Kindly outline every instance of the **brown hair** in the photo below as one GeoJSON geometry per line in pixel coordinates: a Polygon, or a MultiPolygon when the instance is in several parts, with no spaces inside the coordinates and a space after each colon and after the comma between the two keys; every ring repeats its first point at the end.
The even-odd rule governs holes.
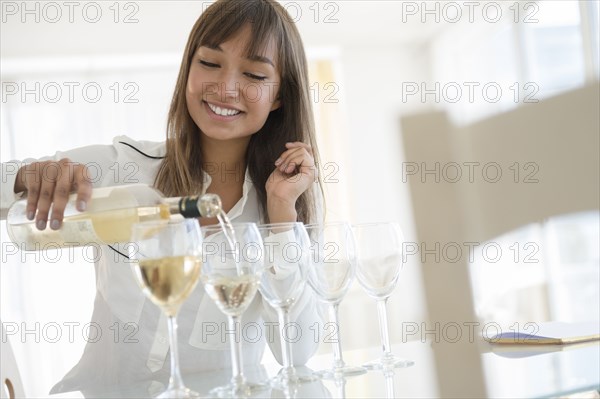
{"type": "MultiPolygon", "coordinates": [[[[285,149],[285,143],[297,141],[309,144],[312,148],[316,165],[320,165],[310,96],[306,57],[300,35],[290,17],[281,5],[272,0],[219,0],[204,11],[195,24],[188,39],[168,115],[166,153],[155,180],[155,187],[168,196],[176,196],[196,194],[202,190],[202,155],[199,129],[190,116],[186,103],[186,86],[192,60],[199,46],[215,47],[226,41],[249,23],[251,28],[251,37],[246,51],[246,55],[259,55],[270,40],[274,40],[281,79],[278,95],[281,105],[278,109],[271,111],[263,127],[251,137],[246,154],[248,173],[256,188],[264,222],[268,222],[266,207],[267,198],[265,184],[275,167],[274,162],[285,149]]],[[[295,202],[299,220],[306,223],[317,222],[314,184],[295,202]]],[[[319,190],[322,196],[322,182],[318,178],[319,190]]]]}

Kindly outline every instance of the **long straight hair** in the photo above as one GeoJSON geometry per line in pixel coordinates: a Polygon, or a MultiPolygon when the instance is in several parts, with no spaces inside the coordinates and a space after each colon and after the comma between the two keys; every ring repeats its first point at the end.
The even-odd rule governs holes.
{"type": "MultiPolygon", "coordinates": [[[[186,102],[186,86],[193,58],[199,46],[215,47],[227,41],[248,24],[252,30],[245,52],[247,56],[260,55],[271,39],[275,43],[281,82],[277,95],[281,106],[270,113],[263,127],[251,136],[246,155],[248,173],[255,186],[264,221],[268,223],[268,214],[266,209],[267,197],[265,185],[275,167],[274,162],[286,148],[284,143],[297,141],[310,144],[317,168],[320,162],[315,135],[315,128],[309,90],[308,69],[302,40],[290,16],[279,3],[269,0],[219,0],[205,10],[194,25],[187,42],[169,111],[167,127],[166,155],[161,164],[155,180],[155,187],[168,196],[195,195],[203,190],[203,163],[199,128],[189,114],[186,102]]],[[[297,199],[296,206],[298,220],[307,223],[316,222],[315,196],[323,194],[322,183],[317,170],[318,194],[313,185],[297,199]]]]}

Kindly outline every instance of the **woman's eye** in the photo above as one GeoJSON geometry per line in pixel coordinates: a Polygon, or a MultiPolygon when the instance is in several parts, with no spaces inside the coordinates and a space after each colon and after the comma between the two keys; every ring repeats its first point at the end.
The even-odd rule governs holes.
{"type": "Polygon", "coordinates": [[[245,73],[246,76],[254,80],[260,81],[264,81],[266,78],[266,76],[261,76],[250,73],[245,73]]]}
{"type": "Polygon", "coordinates": [[[201,64],[205,66],[211,68],[215,68],[220,66],[217,64],[202,60],[199,60],[200,64],[201,64]]]}

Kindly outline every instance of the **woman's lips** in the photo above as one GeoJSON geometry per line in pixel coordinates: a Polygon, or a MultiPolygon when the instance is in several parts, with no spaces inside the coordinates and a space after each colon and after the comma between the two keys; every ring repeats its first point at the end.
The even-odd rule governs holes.
{"type": "Polygon", "coordinates": [[[224,121],[229,121],[237,119],[240,115],[244,112],[234,108],[227,107],[223,105],[218,105],[210,103],[203,101],[208,114],[214,119],[224,121]]]}

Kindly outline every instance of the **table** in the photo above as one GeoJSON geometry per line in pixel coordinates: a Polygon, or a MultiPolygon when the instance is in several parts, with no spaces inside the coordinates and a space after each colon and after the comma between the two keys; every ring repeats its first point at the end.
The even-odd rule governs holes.
{"type": "MultiPolygon", "coordinates": [[[[597,397],[600,386],[600,342],[596,341],[578,345],[498,346],[483,341],[475,344],[479,346],[489,398],[504,398],[568,397],[573,394],[592,391],[591,397],[597,397]]],[[[394,352],[414,361],[414,366],[396,370],[388,374],[376,371],[338,381],[320,380],[299,386],[290,396],[300,398],[430,398],[438,396],[433,358],[433,343],[416,341],[394,346],[394,352]]],[[[150,397],[162,391],[166,385],[166,381],[145,381],[133,386],[107,388],[103,391],[85,397],[120,398],[137,398],[150,397]]],[[[183,375],[186,386],[205,394],[213,387],[227,382],[231,375],[230,370],[219,370],[208,373],[183,375]]],[[[249,379],[259,380],[274,376],[279,371],[279,365],[274,362],[257,366],[245,365],[244,372],[249,379]]],[[[357,365],[380,356],[380,347],[343,352],[347,364],[357,365]]],[[[332,359],[331,353],[313,357],[301,373],[330,366],[332,359]]],[[[262,393],[259,397],[282,398],[286,397],[284,392],[273,389],[262,393]]],[[[81,391],[52,396],[54,398],[83,398],[81,391]]],[[[457,358],[456,367],[461,367],[461,361],[457,358]]]]}

